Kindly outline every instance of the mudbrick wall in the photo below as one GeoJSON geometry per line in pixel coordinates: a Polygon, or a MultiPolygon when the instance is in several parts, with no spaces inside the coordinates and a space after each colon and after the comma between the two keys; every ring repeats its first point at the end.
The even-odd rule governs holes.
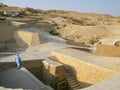
{"type": "Polygon", "coordinates": [[[64,64],[67,70],[70,73],[79,81],[81,86],[83,87],[81,88],[87,87],[103,80],[113,76],[114,75],[116,75],[116,72],[110,70],[94,65],[91,64],[83,61],[76,58],[74,58],[72,57],[58,52],[52,51],[52,55],[58,58],[58,61],[64,64]]]}
{"type": "Polygon", "coordinates": [[[97,44],[96,49],[93,53],[99,55],[107,56],[112,57],[120,57],[120,47],[118,46],[107,45],[101,44],[97,44]]]}

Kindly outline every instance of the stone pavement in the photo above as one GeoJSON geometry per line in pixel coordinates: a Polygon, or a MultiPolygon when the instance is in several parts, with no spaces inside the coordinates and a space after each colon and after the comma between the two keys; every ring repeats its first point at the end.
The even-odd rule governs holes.
{"type": "Polygon", "coordinates": [[[54,90],[49,88],[51,87],[45,85],[41,82],[26,69],[24,68],[19,69],[13,68],[12,68],[1,72],[0,73],[0,86],[5,88],[9,88],[10,90],[15,89],[19,89],[17,90],[22,89],[37,90],[54,90]]]}

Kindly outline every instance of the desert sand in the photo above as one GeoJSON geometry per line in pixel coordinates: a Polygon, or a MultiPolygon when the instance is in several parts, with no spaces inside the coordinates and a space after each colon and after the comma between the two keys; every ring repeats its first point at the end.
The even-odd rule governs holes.
{"type": "MultiPolygon", "coordinates": [[[[68,54],[71,54],[71,56],[76,58],[79,57],[85,60],[90,62],[92,64],[100,65],[103,67],[108,68],[119,73],[120,71],[119,58],[120,60],[120,54],[119,50],[120,50],[119,42],[116,47],[115,43],[120,41],[120,18],[109,15],[98,14],[94,13],[80,13],[71,11],[51,10],[46,11],[42,10],[38,10],[30,8],[26,8],[10,7],[5,5],[1,5],[0,8],[0,17],[4,18],[6,19],[0,19],[0,63],[5,62],[13,62],[13,59],[15,55],[7,55],[7,53],[20,53],[21,56],[23,61],[28,61],[32,59],[45,59],[51,56],[51,51],[58,50],[58,51],[63,50],[65,49],[68,54]],[[3,15],[4,10],[5,11],[15,13],[19,13],[19,16],[14,17],[12,16],[7,16],[3,15]],[[112,52],[116,49],[117,50],[113,52],[115,53],[109,53],[112,52]],[[77,53],[76,54],[72,56],[73,53],[77,53]],[[106,46],[106,45],[110,45],[111,46],[106,46]]],[[[119,78],[117,82],[120,82],[119,78]]],[[[101,84],[104,85],[104,82],[101,84]]],[[[88,90],[90,89],[86,89],[84,90],[88,90]]]]}

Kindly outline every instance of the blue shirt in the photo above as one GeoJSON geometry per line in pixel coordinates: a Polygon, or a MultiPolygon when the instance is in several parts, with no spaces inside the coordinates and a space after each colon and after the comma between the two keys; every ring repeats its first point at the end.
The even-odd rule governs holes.
{"type": "Polygon", "coordinates": [[[16,54],[15,61],[17,64],[21,64],[21,58],[18,54],[17,56],[16,54]]]}

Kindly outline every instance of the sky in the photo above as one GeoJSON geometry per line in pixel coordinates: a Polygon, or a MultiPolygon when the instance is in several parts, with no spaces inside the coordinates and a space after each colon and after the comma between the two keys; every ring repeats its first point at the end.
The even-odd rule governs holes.
{"type": "Polygon", "coordinates": [[[88,13],[93,13],[108,14],[115,16],[120,16],[120,0],[0,0],[0,2],[1,2],[8,5],[12,6],[23,7],[29,7],[37,9],[48,10],[54,9],[61,10],[74,11],[88,13]]]}

